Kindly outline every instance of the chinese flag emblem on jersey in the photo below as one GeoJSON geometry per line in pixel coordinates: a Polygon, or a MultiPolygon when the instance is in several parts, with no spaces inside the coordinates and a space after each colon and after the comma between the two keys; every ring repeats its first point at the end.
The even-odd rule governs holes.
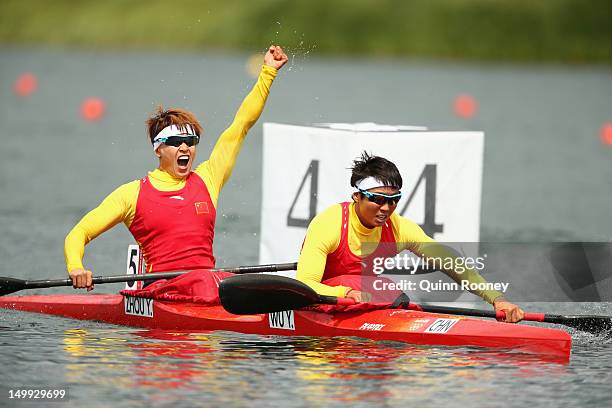
{"type": "Polygon", "coordinates": [[[201,214],[208,214],[209,212],[207,202],[196,202],[195,204],[196,214],[200,215],[201,214]]]}

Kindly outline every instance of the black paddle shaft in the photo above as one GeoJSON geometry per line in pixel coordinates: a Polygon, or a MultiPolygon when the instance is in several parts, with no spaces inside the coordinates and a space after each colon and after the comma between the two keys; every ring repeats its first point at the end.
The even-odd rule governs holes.
{"type": "MultiPolygon", "coordinates": [[[[71,279],[41,280],[23,280],[14,278],[0,277],[0,296],[12,293],[20,290],[42,288],[69,286],[73,285],[71,279]]],[[[92,284],[102,284],[123,282],[146,281],[152,281],[162,279],[170,279],[184,274],[190,271],[178,271],[173,272],[127,275],[108,276],[92,277],[92,284]]],[[[297,269],[297,263],[285,263],[283,264],[272,264],[264,265],[244,266],[229,268],[210,269],[211,272],[227,272],[237,274],[286,271],[297,269]]]]}

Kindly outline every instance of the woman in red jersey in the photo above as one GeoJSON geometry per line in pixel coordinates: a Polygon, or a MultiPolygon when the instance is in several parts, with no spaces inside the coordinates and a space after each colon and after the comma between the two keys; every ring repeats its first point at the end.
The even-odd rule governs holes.
{"type": "Polygon", "coordinates": [[[92,289],[92,272],[84,267],[82,261],[85,245],[105,231],[121,222],[126,225],[142,249],[149,272],[213,268],[215,264],[213,253],[213,243],[217,201],[221,190],[231,173],[247,132],[255,123],[263,110],[271,85],[279,69],[289,60],[280,46],[270,46],[264,57],[264,62],[256,84],[243,101],[232,123],[220,136],[208,160],[192,169],[203,128],[193,114],[181,109],[159,109],[146,121],[147,131],[155,154],[159,160],[159,167],[143,178],[120,186],[103,200],[101,204],[83,217],[67,236],[65,242],[65,258],[68,272],[75,288],[92,289]]]}

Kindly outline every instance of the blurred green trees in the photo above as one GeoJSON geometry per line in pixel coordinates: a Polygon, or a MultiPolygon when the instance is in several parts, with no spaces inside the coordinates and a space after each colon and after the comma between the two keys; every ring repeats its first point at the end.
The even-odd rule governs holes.
{"type": "Polygon", "coordinates": [[[106,0],[102,1],[54,0],[1,0],[0,5],[0,44],[7,46],[22,45],[76,47],[91,49],[133,49],[184,50],[217,49],[259,50],[269,43],[283,44],[291,51],[304,53],[310,51],[339,55],[393,56],[466,60],[533,61],[612,64],[612,1],[608,0],[292,0],[106,0]]]}

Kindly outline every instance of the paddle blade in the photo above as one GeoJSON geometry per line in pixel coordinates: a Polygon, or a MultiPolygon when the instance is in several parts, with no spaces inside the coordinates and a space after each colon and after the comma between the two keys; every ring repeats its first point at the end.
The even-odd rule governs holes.
{"type": "Polygon", "coordinates": [[[559,316],[551,315],[553,316],[546,315],[544,321],[550,323],[556,323],[565,325],[576,329],[594,334],[600,334],[612,331],[612,317],[608,316],[581,315],[577,316],[559,316]]]}
{"type": "Polygon", "coordinates": [[[12,278],[6,277],[0,277],[0,296],[12,293],[26,288],[26,281],[19,279],[12,278]]]}
{"type": "Polygon", "coordinates": [[[268,275],[237,275],[223,279],[219,286],[219,294],[222,306],[229,312],[238,315],[268,313],[297,309],[316,303],[320,301],[319,295],[309,287],[301,282],[287,277],[268,275]]]}

